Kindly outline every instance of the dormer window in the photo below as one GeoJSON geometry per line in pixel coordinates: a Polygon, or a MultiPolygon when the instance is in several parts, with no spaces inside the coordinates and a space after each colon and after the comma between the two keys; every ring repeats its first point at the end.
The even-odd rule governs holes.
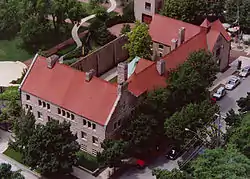
{"type": "Polygon", "coordinates": [[[151,3],[145,2],[145,9],[149,11],[151,11],[151,3]]]}

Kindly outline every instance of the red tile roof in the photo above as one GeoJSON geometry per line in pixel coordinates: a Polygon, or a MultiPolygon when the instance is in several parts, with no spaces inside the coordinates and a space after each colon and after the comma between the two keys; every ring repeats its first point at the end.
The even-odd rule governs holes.
{"type": "Polygon", "coordinates": [[[201,49],[207,49],[206,37],[206,33],[205,31],[198,34],[189,40],[185,42],[177,48],[162,58],[166,61],[166,69],[168,70],[177,68],[180,65],[184,63],[184,62],[192,52],[197,51],[201,49]]]}
{"type": "Polygon", "coordinates": [[[215,21],[211,24],[211,30],[215,30],[221,33],[228,42],[229,40],[230,42],[231,38],[223,26],[220,20],[219,19],[215,21]]]}
{"type": "Polygon", "coordinates": [[[171,40],[174,38],[178,38],[178,34],[179,30],[181,27],[185,27],[185,41],[189,40],[191,38],[200,32],[201,28],[201,27],[188,23],[174,19],[168,17],[155,14],[150,25],[149,32],[153,41],[167,45],[171,46],[171,40]]]}
{"type": "Polygon", "coordinates": [[[203,27],[208,28],[210,25],[210,23],[207,19],[207,17],[200,26],[203,27]]]}
{"type": "Polygon", "coordinates": [[[208,49],[212,52],[213,49],[220,34],[221,33],[215,30],[210,30],[207,34],[207,39],[208,49]]]}
{"type": "Polygon", "coordinates": [[[104,125],[115,101],[117,96],[117,90],[116,86],[110,83],[96,77],[93,77],[90,82],[85,82],[85,73],[78,71],[67,66],[62,64],[56,63],[52,70],[47,67],[47,63],[45,57],[38,56],[23,85],[20,89],[38,97],[61,107],[74,113],[82,116],[99,124],[104,125]]]}
{"type": "Polygon", "coordinates": [[[148,91],[161,87],[165,87],[166,85],[166,77],[162,76],[161,77],[156,69],[156,65],[157,64],[153,63],[151,65],[147,67],[143,70],[138,70],[141,72],[137,73],[133,73],[128,80],[129,84],[128,86],[128,90],[134,94],[135,96],[139,96],[145,92],[148,91]]]}
{"type": "Polygon", "coordinates": [[[154,63],[155,62],[143,59],[141,59],[137,62],[139,63],[136,65],[135,73],[137,74],[144,70],[144,69],[148,67],[154,63]]]}

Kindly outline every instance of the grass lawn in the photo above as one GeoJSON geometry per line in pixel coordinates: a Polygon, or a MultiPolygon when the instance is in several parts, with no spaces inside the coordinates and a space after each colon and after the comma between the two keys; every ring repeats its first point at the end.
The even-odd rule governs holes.
{"type": "Polygon", "coordinates": [[[24,163],[22,161],[22,154],[14,150],[10,147],[9,147],[4,151],[3,155],[4,154],[20,163],[24,163]]]}
{"type": "Polygon", "coordinates": [[[19,47],[21,42],[22,41],[18,38],[16,38],[12,40],[0,40],[0,61],[24,61],[29,59],[33,56],[27,52],[19,47]]]}
{"type": "Polygon", "coordinates": [[[79,151],[78,153],[77,151],[78,165],[79,165],[91,171],[95,171],[99,166],[98,162],[97,161],[96,157],[93,156],[83,151],[79,151]]]}

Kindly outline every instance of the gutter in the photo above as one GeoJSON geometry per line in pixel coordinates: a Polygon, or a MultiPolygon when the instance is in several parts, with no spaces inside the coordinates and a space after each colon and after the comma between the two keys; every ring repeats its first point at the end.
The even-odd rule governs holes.
{"type": "Polygon", "coordinates": [[[33,67],[36,60],[38,56],[38,53],[36,53],[35,57],[34,57],[30,66],[22,81],[18,89],[19,93],[20,92],[25,80],[26,80],[28,75],[30,72],[32,67],[33,67]]]}

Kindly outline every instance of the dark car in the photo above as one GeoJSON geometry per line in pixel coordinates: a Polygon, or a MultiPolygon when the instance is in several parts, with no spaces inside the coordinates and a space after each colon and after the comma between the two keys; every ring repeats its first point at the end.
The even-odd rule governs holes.
{"type": "Polygon", "coordinates": [[[168,153],[166,154],[166,158],[170,160],[174,160],[178,157],[179,153],[179,149],[177,147],[173,146],[172,146],[168,153]]]}

